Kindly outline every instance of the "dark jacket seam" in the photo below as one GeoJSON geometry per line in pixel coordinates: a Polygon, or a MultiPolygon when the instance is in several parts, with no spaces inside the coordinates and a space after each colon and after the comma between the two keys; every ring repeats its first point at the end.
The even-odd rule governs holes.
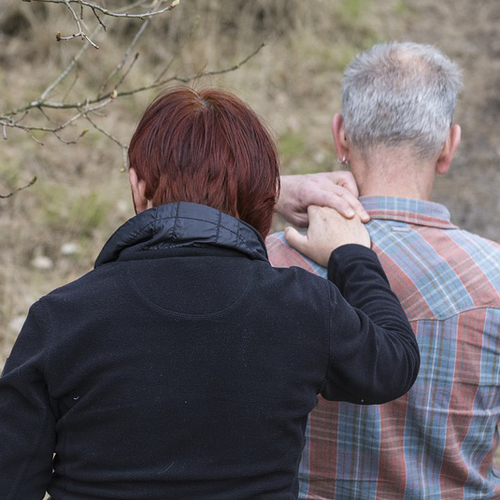
{"type": "Polygon", "coordinates": [[[199,314],[189,313],[184,313],[168,310],[156,304],[142,294],[142,293],[133,279],[130,275],[129,268],[126,271],[128,281],[131,285],[133,289],[139,297],[146,305],[167,316],[171,316],[186,319],[197,320],[214,318],[222,316],[238,306],[248,294],[254,283],[254,274],[253,274],[247,286],[239,298],[233,303],[227,307],[219,311],[212,313],[199,314]]]}

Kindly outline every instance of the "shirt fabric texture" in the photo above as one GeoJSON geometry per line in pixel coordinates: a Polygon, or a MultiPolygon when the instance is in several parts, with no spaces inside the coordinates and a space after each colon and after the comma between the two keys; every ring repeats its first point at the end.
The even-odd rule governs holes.
{"type": "MultiPolygon", "coordinates": [[[[345,403],[327,402],[322,399],[310,416],[307,431],[307,439],[300,470],[300,499],[426,500],[500,499],[500,474],[492,462],[498,443],[497,425],[500,413],[500,245],[460,229],[450,222],[450,214],[444,206],[431,202],[392,197],[361,197],[361,202],[372,218],[367,225],[372,241],[372,248],[378,255],[393,290],[400,299],[417,338],[421,353],[421,368],[416,383],[405,396],[387,404],[365,407],[345,403]]],[[[267,238],[270,262],[276,266],[300,266],[323,277],[326,271],[285,244],[283,233],[267,238]]]]}
{"type": "Polygon", "coordinates": [[[300,269],[275,269],[269,264],[262,238],[250,225],[208,207],[183,202],[152,208],[131,219],[112,236],[97,259],[95,269],[78,280],[52,292],[33,305],[0,378],[0,493],[2,500],[42,500],[46,489],[54,500],[243,500],[258,499],[289,500],[297,497],[297,472],[308,414],[317,403],[317,392],[327,398],[376,404],[399,396],[409,389],[418,372],[418,348],[404,313],[389,286],[376,256],[370,249],[350,244],[331,253],[328,282],[300,269]]]}

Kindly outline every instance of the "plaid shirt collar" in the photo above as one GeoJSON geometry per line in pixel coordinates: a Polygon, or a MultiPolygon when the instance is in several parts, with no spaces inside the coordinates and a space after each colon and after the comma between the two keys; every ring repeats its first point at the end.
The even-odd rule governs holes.
{"type": "Polygon", "coordinates": [[[440,204],[428,201],[407,198],[380,196],[361,196],[360,200],[372,219],[381,219],[405,222],[410,224],[445,229],[459,229],[456,225],[452,224],[450,218],[450,214],[447,208],[440,204]]]}

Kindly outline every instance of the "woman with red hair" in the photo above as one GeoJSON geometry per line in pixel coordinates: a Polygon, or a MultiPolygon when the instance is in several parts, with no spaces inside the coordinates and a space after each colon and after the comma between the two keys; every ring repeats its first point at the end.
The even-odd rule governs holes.
{"type": "Polygon", "coordinates": [[[137,215],[116,231],[100,253],[93,271],[34,303],[0,380],[0,489],[4,498],[41,499],[47,490],[54,500],[166,500],[211,500],[290,499],[298,497],[297,471],[307,418],[320,392],[325,398],[361,404],[380,403],[399,397],[410,388],[418,372],[419,356],[413,333],[370,246],[368,234],[359,220],[345,221],[327,209],[312,207],[304,251],[329,269],[328,281],[296,268],[276,269],[269,264],[263,239],[269,230],[279,185],[278,159],[272,139],[256,115],[236,97],[224,91],[175,88],[155,99],[143,116],[130,143],[130,182],[137,215]]]}

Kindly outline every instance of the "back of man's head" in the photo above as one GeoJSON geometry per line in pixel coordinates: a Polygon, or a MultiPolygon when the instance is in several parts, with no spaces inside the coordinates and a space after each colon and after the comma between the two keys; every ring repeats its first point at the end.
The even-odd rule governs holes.
{"type": "Polygon", "coordinates": [[[423,159],[431,158],[439,152],[449,132],[458,95],[461,88],[461,71],[458,66],[432,46],[409,43],[391,43],[376,45],[370,50],[355,57],[345,72],[343,86],[343,112],[346,135],[351,144],[363,154],[368,154],[371,148],[379,146],[394,148],[402,146],[411,147],[418,156],[423,159]]]}

